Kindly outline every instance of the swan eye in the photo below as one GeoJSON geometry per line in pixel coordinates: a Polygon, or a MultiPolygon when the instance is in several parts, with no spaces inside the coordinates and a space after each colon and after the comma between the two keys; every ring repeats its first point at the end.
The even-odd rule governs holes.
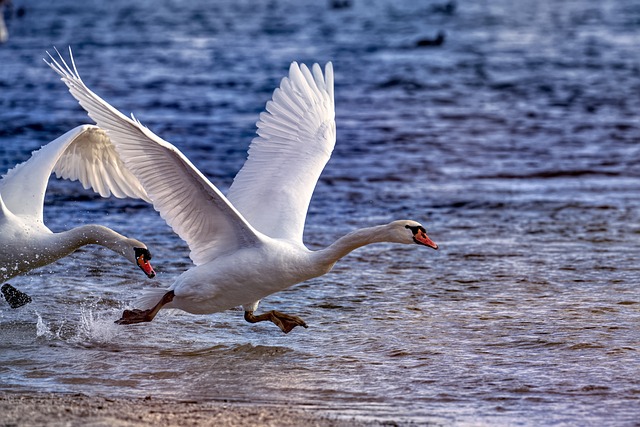
{"type": "Polygon", "coordinates": [[[141,257],[146,261],[148,261],[153,258],[149,250],[145,248],[134,248],[135,254],[136,259],[139,259],[141,257]]]}
{"type": "Polygon", "coordinates": [[[418,226],[411,226],[407,224],[406,226],[405,224],[405,228],[410,229],[413,235],[415,235],[419,233],[420,232],[422,232],[426,234],[426,231],[424,227],[420,225],[418,226]]]}

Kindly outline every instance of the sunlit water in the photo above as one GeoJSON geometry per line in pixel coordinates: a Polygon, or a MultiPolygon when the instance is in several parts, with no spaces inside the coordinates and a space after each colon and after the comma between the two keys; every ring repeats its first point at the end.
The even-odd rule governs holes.
{"type": "Polygon", "coordinates": [[[54,231],[96,221],[143,240],[151,247],[158,276],[154,281],[109,252],[90,246],[55,264],[10,281],[31,295],[35,302],[15,311],[0,301],[0,386],[1,390],[75,392],[112,396],[159,396],[178,399],[293,403],[378,421],[487,425],[634,425],[640,417],[640,50],[640,4],[634,1],[459,1],[451,14],[437,2],[353,0],[353,7],[333,10],[328,1],[89,1],[15,1],[8,42],[0,47],[0,165],[3,171],[28,157],[28,153],[88,119],[41,59],[50,48],[73,46],[78,67],[89,86],[126,113],[132,111],[148,126],[178,147],[224,191],[245,159],[258,115],[291,61],[335,63],[338,144],[312,199],[305,238],[310,248],[321,248],[351,229],[409,217],[425,223],[441,250],[383,245],[362,248],[340,262],[331,273],[265,299],[260,307],[301,315],[310,326],[284,335],[272,324],[247,325],[239,310],[207,316],[165,313],[149,324],[121,327],[112,322],[147,286],[166,286],[190,265],[187,248],[150,207],[139,201],[99,199],[76,183],[52,181],[47,194],[45,220],[54,231]],[[443,46],[416,48],[419,39],[432,38],[441,30],[447,34],[443,46]]]}

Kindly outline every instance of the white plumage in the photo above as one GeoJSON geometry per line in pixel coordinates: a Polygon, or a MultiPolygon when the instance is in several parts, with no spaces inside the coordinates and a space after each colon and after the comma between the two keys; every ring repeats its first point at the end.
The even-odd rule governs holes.
{"type": "Polygon", "coordinates": [[[0,280],[7,280],[15,276],[48,264],[69,254],[81,246],[89,244],[98,244],[113,250],[139,266],[151,277],[155,274],[148,261],[150,255],[146,245],[136,239],[130,239],[102,226],[88,225],[55,234],[45,226],[43,220],[43,204],[48,181],[52,172],[61,178],[80,181],[86,189],[91,188],[102,196],[131,197],[149,200],[139,181],[125,166],[104,131],[93,125],[83,125],[75,128],[34,152],[30,158],[7,172],[0,181],[0,280]]]}
{"type": "Polygon", "coordinates": [[[230,201],[256,229],[274,238],[281,238],[302,243],[302,236],[308,207],[317,181],[333,150],[336,139],[333,88],[333,69],[331,63],[326,65],[324,79],[319,64],[313,66],[313,76],[306,66],[294,63],[290,65],[289,76],[283,79],[280,87],[274,91],[273,100],[268,102],[257,123],[258,137],[253,140],[248,151],[248,159],[235,178],[228,195],[230,201]]]}
{"type": "Polygon", "coordinates": [[[358,230],[343,237],[327,248],[313,253],[304,246],[302,238],[307,211],[316,183],[333,150],[336,139],[332,64],[328,63],[323,72],[317,63],[310,69],[294,62],[258,121],[258,136],[251,142],[247,161],[234,180],[227,198],[174,146],[160,138],[133,118],[126,117],[89,89],[81,79],[71,58],[71,68],[60,56],[60,63],[51,56],[50,66],[60,75],[72,94],[101,128],[105,129],[126,165],[141,182],[155,208],[178,235],[188,243],[195,266],[182,274],[163,294],[155,292],[145,299],[152,309],[126,311],[119,323],[135,323],[152,320],[161,308],[177,308],[193,313],[212,313],[240,305],[245,308],[245,319],[251,322],[271,320],[286,333],[298,325],[307,327],[302,319],[273,311],[257,316],[253,315],[261,298],[305,280],[324,274],[330,270],[338,259],[360,246],[377,242],[417,243],[437,248],[418,222],[405,220],[358,230]]]}

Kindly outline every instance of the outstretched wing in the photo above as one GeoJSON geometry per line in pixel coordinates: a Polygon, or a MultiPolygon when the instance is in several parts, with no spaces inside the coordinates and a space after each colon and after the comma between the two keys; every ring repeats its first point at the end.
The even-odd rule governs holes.
{"type": "Polygon", "coordinates": [[[295,62],[290,65],[289,76],[282,79],[280,87],[276,89],[257,123],[258,135],[251,143],[246,162],[235,178],[228,195],[233,204],[256,229],[271,237],[285,239],[301,243],[308,207],[318,179],[330,157],[336,141],[332,63],[327,64],[323,75],[319,65],[315,64],[310,71],[304,64],[300,66],[295,62]]]}
{"type": "Polygon", "coordinates": [[[106,131],[126,165],[140,181],[156,209],[162,217],[182,239],[186,241],[191,250],[190,257],[196,265],[205,263],[225,253],[258,244],[260,238],[253,228],[210,181],[174,146],[156,135],[138,121],[126,117],[89,89],[82,81],[71,58],[72,70],[60,56],[62,65],[50,56],[52,62],[48,64],[59,74],[71,93],[99,126],[106,131]]]}
{"type": "Polygon", "coordinates": [[[79,180],[85,189],[91,188],[103,197],[108,197],[112,195],[119,198],[129,197],[142,199],[150,203],[151,202],[138,179],[129,171],[116,151],[114,146],[105,131],[94,125],[85,125],[78,127],[82,130],[61,154],[53,169],[56,177],[71,180],[79,180]]]}
{"type": "Polygon", "coordinates": [[[127,197],[138,198],[149,201],[145,192],[140,183],[125,166],[105,132],[95,125],[82,125],[71,130],[38,150],[33,152],[31,158],[9,170],[0,182],[0,191],[7,207],[13,214],[31,218],[42,223],[44,197],[50,175],[53,171],[57,177],[81,182],[85,189],[91,188],[104,197],[114,196],[121,198],[127,197]]]}

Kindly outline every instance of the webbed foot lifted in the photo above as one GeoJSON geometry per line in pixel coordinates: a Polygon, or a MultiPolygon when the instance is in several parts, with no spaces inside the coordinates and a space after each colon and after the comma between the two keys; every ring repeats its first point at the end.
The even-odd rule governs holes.
{"type": "Polygon", "coordinates": [[[134,309],[132,310],[125,310],[121,318],[113,323],[123,325],[134,324],[152,321],[163,306],[173,301],[175,295],[173,291],[168,291],[162,298],[153,308],[145,310],[134,309]]]}
{"type": "Polygon", "coordinates": [[[288,333],[297,326],[301,326],[305,328],[308,328],[307,324],[298,316],[289,315],[273,310],[266,313],[255,316],[252,311],[245,311],[244,317],[247,322],[254,323],[265,321],[270,321],[277,325],[285,334],[288,333]]]}
{"type": "Polygon", "coordinates": [[[10,306],[10,307],[15,309],[25,305],[32,301],[31,297],[25,293],[20,291],[11,285],[6,282],[0,289],[5,299],[10,306]]]}

